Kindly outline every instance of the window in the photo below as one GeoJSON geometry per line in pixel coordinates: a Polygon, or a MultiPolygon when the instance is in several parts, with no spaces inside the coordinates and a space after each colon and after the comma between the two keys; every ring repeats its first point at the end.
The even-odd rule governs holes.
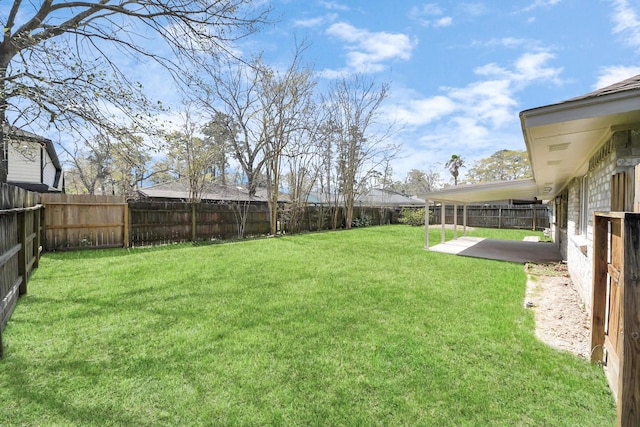
{"type": "Polygon", "coordinates": [[[578,228],[577,233],[581,235],[587,235],[587,226],[589,221],[588,202],[588,175],[584,175],[581,179],[580,186],[579,205],[580,209],[579,224],[578,228]]]}
{"type": "Polygon", "coordinates": [[[568,221],[568,214],[567,210],[568,206],[567,200],[568,201],[567,191],[562,192],[556,199],[556,226],[562,229],[566,229],[568,221]]]}

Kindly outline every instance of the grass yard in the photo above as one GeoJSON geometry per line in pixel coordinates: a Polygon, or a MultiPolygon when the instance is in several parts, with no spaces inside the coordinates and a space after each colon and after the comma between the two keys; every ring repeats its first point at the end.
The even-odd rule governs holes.
{"type": "MultiPolygon", "coordinates": [[[[535,340],[533,314],[523,308],[526,276],[521,265],[423,251],[423,227],[387,226],[197,247],[186,245],[149,249],[92,251],[46,254],[30,283],[29,293],[21,299],[4,333],[5,357],[0,363],[0,426],[51,425],[123,425],[146,426],[173,425],[279,425],[570,426],[615,426],[616,408],[601,369],[567,353],[556,351],[535,340]]],[[[531,232],[476,230],[477,235],[520,239],[531,232]]],[[[439,242],[440,229],[432,229],[430,242],[439,242]]]]}

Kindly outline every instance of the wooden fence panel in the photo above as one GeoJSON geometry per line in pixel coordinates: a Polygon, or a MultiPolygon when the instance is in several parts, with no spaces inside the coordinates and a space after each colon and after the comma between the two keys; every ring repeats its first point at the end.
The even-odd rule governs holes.
{"type": "Polygon", "coordinates": [[[122,247],[127,245],[126,235],[127,231],[127,204],[124,197],[118,196],[75,195],[59,194],[42,194],[42,202],[45,207],[45,219],[46,227],[45,248],[50,251],[86,248],[97,248],[122,247]]]}
{"type": "MultiPolygon", "coordinates": [[[[288,220],[293,216],[290,212],[292,208],[285,209],[285,230],[292,233],[331,230],[333,227],[333,220],[336,208],[324,206],[309,206],[299,208],[297,225],[288,220]]],[[[400,214],[400,208],[361,206],[355,206],[353,215],[354,219],[366,217],[371,225],[397,224],[400,214]]],[[[344,208],[338,207],[337,218],[338,216],[337,229],[344,228],[343,222],[345,215],[344,208]]]]}
{"type": "MultiPolygon", "coordinates": [[[[521,229],[533,229],[540,230],[550,227],[549,218],[549,212],[546,206],[535,205],[533,206],[514,207],[486,206],[467,206],[467,225],[471,227],[494,228],[521,229]]],[[[440,207],[434,208],[430,206],[430,224],[441,224],[441,211],[440,207]]],[[[445,211],[445,219],[447,224],[453,224],[453,205],[447,205],[445,211]]],[[[457,224],[462,224],[464,219],[463,210],[463,206],[458,204],[457,220],[457,224]]]]}
{"type": "Polygon", "coordinates": [[[131,246],[137,246],[173,243],[191,241],[209,241],[217,239],[239,238],[240,234],[247,236],[265,234],[269,232],[268,209],[266,205],[247,204],[240,202],[214,204],[202,203],[195,205],[195,211],[192,204],[177,202],[130,202],[129,207],[130,240],[131,246]],[[244,225],[244,232],[240,231],[244,225]]]}
{"type": "Polygon", "coordinates": [[[640,214],[625,212],[611,212],[605,213],[595,212],[594,217],[594,243],[591,339],[591,362],[602,363],[617,404],[617,426],[640,426],[640,315],[640,287],[637,280],[640,275],[640,214]]]}
{"type": "Polygon", "coordinates": [[[40,203],[39,195],[7,184],[0,184],[0,357],[2,357],[3,351],[2,333],[15,307],[19,296],[27,292],[27,284],[33,268],[37,267],[40,254],[40,203]]]}

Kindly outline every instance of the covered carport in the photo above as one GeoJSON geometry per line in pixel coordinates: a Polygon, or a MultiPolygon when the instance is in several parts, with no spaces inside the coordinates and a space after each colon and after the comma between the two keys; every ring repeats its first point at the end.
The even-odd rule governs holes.
{"type": "Polygon", "coordinates": [[[443,190],[425,194],[426,203],[425,216],[425,250],[474,257],[524,263],[529,262],[544,263],[561,261],[561,255],[556,245],[551,243],[528,241],[509,241],[466,237],[467,219],[467,205],[501,200],[524,199],[536,200],[539,194],[539,188],[534,179],[518,180],[462,185],[447,188],[443,190]],[[441,243],[430,247],[429,240],[429,207],[432,203],[436,206],[440,203],[441,215],[441,243]],[[454,205],[454,219],[453,223],[454,237],[450,242],[445,242],[445,210],[447,205],[454,205]],[[462,237],[458,239],[457,211],[462,205],[463,213],[462,237]]]}

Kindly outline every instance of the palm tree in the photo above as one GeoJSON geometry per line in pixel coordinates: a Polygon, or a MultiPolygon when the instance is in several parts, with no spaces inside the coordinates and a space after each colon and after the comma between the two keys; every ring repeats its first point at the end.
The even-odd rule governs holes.
{"type": "Polygon", "coordinates": [[[464,167],[465,160],[460,156],[453,154],[450,159],[445,163],[445,167],[449,170],[454,179],[454,185],[458,184],[459,169],[464,167]]]}

